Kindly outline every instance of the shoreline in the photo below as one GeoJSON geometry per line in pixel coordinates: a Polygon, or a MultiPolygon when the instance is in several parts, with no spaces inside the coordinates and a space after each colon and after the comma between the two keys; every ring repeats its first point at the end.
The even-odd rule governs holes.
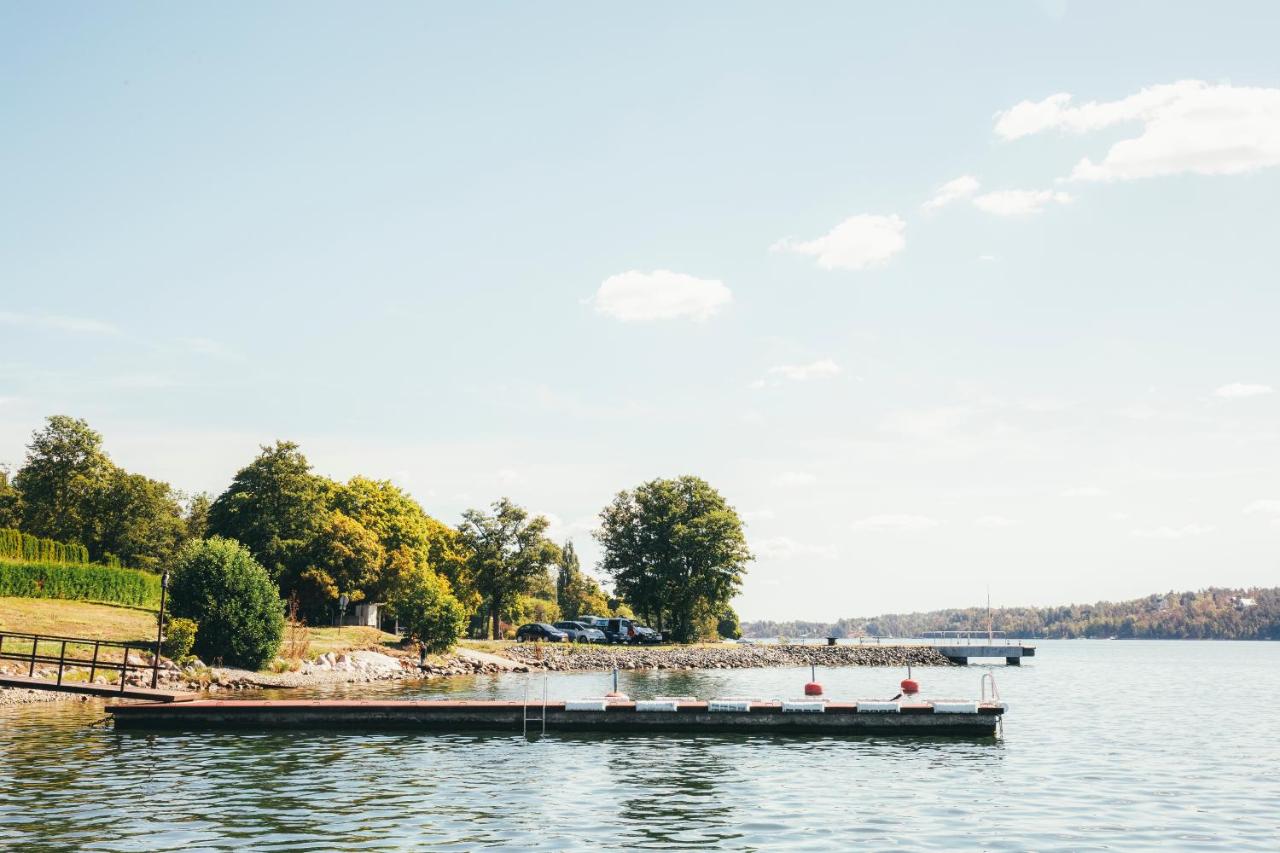
{"type": "MultiPolygon", "coordinates": [[[[182,669],[166,661],[161,670],[160,687],[197,691],[210,696],[231,691],[270,689],[301,689],[325,686],[397,681],[423,681],[485,674],[541,672],[597,672],[613,670],[670,670],[753,669],[815,666],[826,667],[853,667],[956,666],[930,646],[888,645],[866,646],[775,645],[708,645],[683,647],[595,646],[512,643],[487,652],[461,645],[420,665],[416,654],[386,647],[353,650],[340,654],[328,653],[293,670],[261,672],[222,667],[191,667],[182,669]]],[[[0,706],[87,699],[80,696],[18,688],[0,688],[0,706]]]]}

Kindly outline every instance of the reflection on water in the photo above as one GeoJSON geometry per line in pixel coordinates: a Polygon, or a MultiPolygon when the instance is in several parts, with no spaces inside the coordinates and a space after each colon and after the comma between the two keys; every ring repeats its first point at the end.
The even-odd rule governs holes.
{"type": "MultiPolygon", "coordinates": [[[[802,737],[549,735],[531,742],[516,735],[417,735],[410,733],[123,733],[95,724],[104,715],[97,702],[0,708],[0,849],[333,850],[367,846],[382,849],[828,849],[862,843],[871,847],[1024,849],[1161,848],[1276,849],[1279,784],[1274,773],[1280,717],[1280,680],[1268,677],[1280,661],[1280,644],[1045,642],[1033,666],[915,670],[928,695],[976,696],[980,673],[994,671],[1011,709],[1004,740],[802,737]],[[1197,706],[1216,709],[1243,683],[1253,683],[1246,704],[1230,718],[1197,711],[1197,706]]],[[[797,695],[809,672],[798,670],[622,673],[621,688],[634,696],[797,695]]],[[[522,697],[524,676],[481,676],[400,687],[372,684],[327,691],[326,695],[522,697]]],[[[843,669],[818,673],[832,697],[849,698],[891,696],[902,673],[892,669],[843,669]]],[[[609,674],[554,674],[548,682],[552,697],[598,695],[610,688],[609,674]]],[[[530,693],[541,696],[542,676],[533,676],[530,693]]]]}

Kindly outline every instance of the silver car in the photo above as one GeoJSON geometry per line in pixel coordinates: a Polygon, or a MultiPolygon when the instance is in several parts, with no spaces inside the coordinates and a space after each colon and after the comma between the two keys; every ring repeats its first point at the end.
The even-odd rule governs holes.
{"type": "Polygon", "coordinates": [[[606,636],[602,631],[583,622],[570,620],[555,622],[554,627],[568,634],[570,642],[591,643],[602,643],[606,642],[606,636]]]}

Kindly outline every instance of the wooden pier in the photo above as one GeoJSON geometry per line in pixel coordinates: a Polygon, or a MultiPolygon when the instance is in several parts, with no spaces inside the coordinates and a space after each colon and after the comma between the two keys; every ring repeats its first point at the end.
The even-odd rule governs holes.
{"type": "Polygon", "coordinates": [[[197,699],[199,694],[192,692],[182,692],[127,685],[122,688],[118,685],[67,681],[59,683],[48,679],[20,676],[0,675],[0,687],[49,691],[69,693],[107,698],[145,700],[151,702],[187,702],[197,699]]]}
{"type": "Polygon", "coordinates": [[[14,661],[26,668],[26,676],[0,673],[0,687],[31,689],[105,697],[139,699],[154,702],[180,702],[195,699],[198,694],[159,689],[159,660],[154,649],[148,651],[138,644],[97,639],[39,635],[0,631],[0,660],[14,661]],[[134,652],[148,652],[151,656],[150,663],[138,658],[134,652]],[[39,677],[37,673],[52,668],[52,678],[39,677]]]}
{"type": "Polygon", "coordinates": [[[164,729],[317,730],[347,732],[377,729],[395,729],[433,732],[500,731],[514,734],[526,731],[636,733],[690,732],[789,733],[840,735],[936,735],[993,736],[1006,707],[998,702],[914,701],[907,702],[723,701],[652,700],[648,701],[579,700],[526,703],[518,701],[382,700],[201,700],[181,703],[110,705],[107,709],[120,729],[164,729]]]}

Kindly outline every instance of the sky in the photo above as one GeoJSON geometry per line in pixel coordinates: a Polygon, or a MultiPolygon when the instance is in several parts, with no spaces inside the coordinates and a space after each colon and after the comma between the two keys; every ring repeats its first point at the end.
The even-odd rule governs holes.
{"type": "Polygon", "coordinates": [[[593,564],[596,516],[617,492],[656,477],[699,474],[742,514],[755,555],[736,605],[743,618],[819,619],[978,604],[1015,605],[1117,600],[1171,589],[1280,584],[1280,57],[1276,3],[546,3],[0,4],[0,9],[0,462],[19,467],[30,435],[50,413],[87,418],[117,463],[190,492],[220,492],[265,442],[296,440],[322,475],[391,478],[446,522],[504,495],[541,514],[593,564]]]}

